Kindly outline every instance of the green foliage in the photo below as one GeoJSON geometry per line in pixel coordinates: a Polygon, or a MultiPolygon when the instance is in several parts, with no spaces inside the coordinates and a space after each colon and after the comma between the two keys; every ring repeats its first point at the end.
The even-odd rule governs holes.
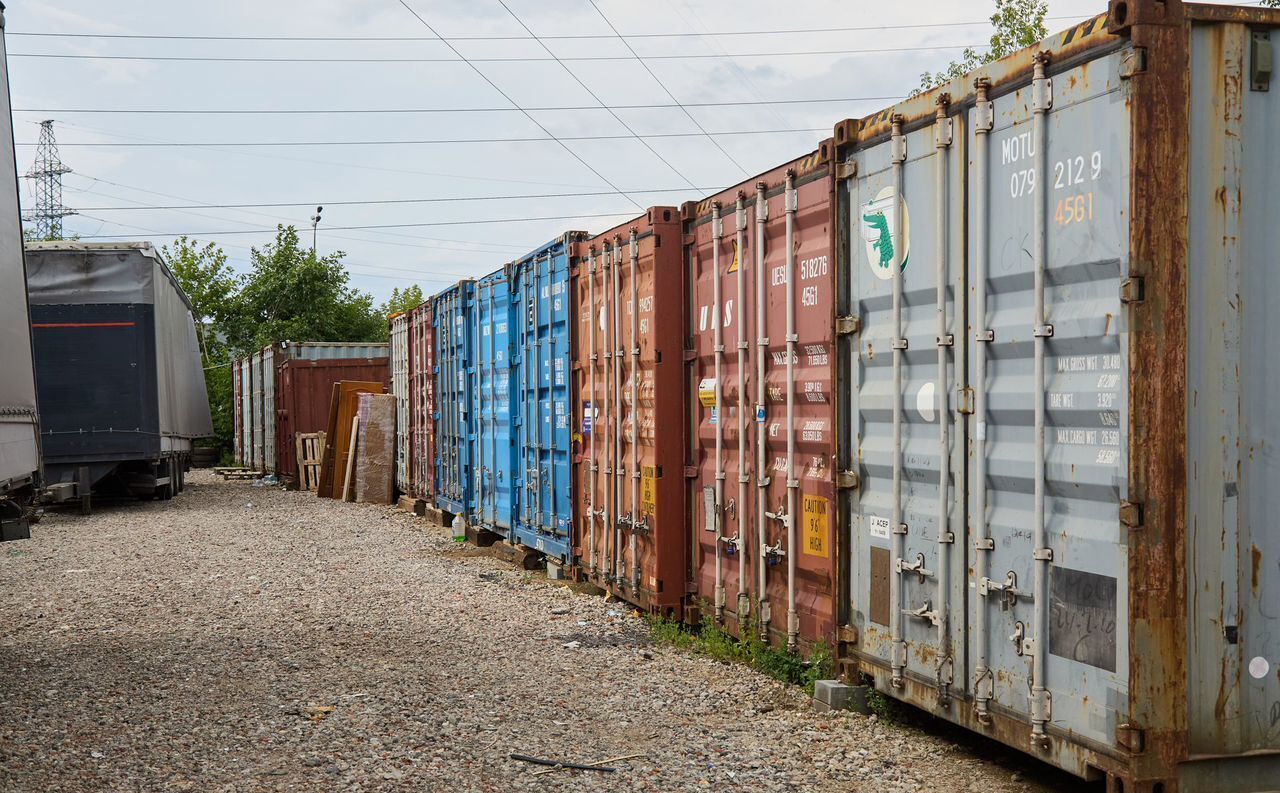
{"type": "Polygon", "coordinates": [[[386,341],[388,334],[385,320],[374,308],[372,296],[349,287],[349,276],[342,264],[345,254],[340,250],[322,257],[300,245],[297,230],[291,226],[278,226],[275,242],[251,250],[251,273],[242,277],[233,317],[226,328],[232,349],[247,351],[282,340],[366,342],[386,341]]]}
{"type": "Polygon", "coordinates": [[[408,312],[425,302],[425,297],[420,286],[413,284],[402,291],[398,288],[393,288],[390,298],[381,306],[380,313],[385,317],[389,317],[393,314],[408,312]]]}
{"type": "Polygon", "coordinates": [[[1018,50],[1034,45],[1048,35],[1044,21],[1048,9],[1047,0],[996,0],[996,10],[990,19],[994,29],[986,52],[980,53],[971,48],[965,48],[959,61],[954,61],[945,69],[936,73],[925,72],[921,74],[920,87],[912,94],[917,94],[960,77],[982,65],[998,60],[1018,50]]]}
{"type": "MultiPolygon", "coordinates": [[[[352,288],[342,262],[345,255],[340,251],[318,258],[313,251],[300,247],[297,231],[291,226],[278,226],[275,241],[251,252],[251,272],[237,277],[219,246],[182,237],[162,249],[165,259],[191,301],[200,340],[214,428],[214,443],[225,452],[233,446],[234,416],[231,360],[271,343],[284,340],[305,341],[379,342],[387,339],[386,315],[374,304],[372,296],[352,288]]],[[[416,286],[404,291],[402,299],[411,300],[415,289],[421,303],[421,292],[416,286]]]]}
{"type": "Polygon", "coordinates": [[[878,720],[887,724],[894,723],[898,718],[898,713],[896,701],[886,696],[875,687],[872,680],[864,680],[867,690],[867,705],[871,712],[878,720]]]}
{"type": "Polygon", "coordinates": [[[1260,5],[1263,7],[1276,8],[1280,8],[1280,0],[1260,0],[1260,5]]]}
{"type": "Polygon", "coordinates": [[[725,663],[741,663],[782,682],[803,686],[810,695],[817,680],[830,678],[834,667],[832,655],[824,642],[812,647],[810,658],[806,660],[795,654],[768,644],[761,640],[756,631],[749,631],[747,636],[740,640],[732,636],[716,625],[712,617],[706,616],[695,633],[676,621],[652,616],[648,621],[652,637],[656,643],[691,651],[725,663]]]}

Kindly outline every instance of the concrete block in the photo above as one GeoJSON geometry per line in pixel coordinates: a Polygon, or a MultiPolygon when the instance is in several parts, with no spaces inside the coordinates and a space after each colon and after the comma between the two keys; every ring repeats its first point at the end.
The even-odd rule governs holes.
{"type": "Polygon", "coordinates": [[[563,580],[567,577],[564,568],[560,565],[548,562],[546,571],[548,580],[563,580]]]}
{"type": "Polygon", "coordinates": [[[867,686],[850,686],[838,680],[820,680],[815,683],[814,697],[815,705],[821,710],[850,710],[864,714],[870,714],[867,686]]]}

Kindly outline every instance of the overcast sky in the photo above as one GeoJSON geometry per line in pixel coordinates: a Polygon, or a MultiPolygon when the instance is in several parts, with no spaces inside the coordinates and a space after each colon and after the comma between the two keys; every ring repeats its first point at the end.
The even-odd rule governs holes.
{"type": "MultiPolygon", "coordinates": [[[[277,222],[294,223],[310,242],[310,215],[323,203],[319,250],[344,249],[354,284],[382,299],[395,287],[418,282],[429,294],[462,277],[484,274],[568,229],[599,231],[640,213],[636,205],[676,205],[733,184],[813,149],[839,119],[869,115],[915,87],[923,70],[941,68],[966,46],[987,41],[993,0],[874,2],[739,0],[731,5],[693,0],[596,0],[600,13],[586,0],[406,0],[442,37],[529,37],[523,22],[559,58],[609,57],[613,60],[554,60],[535,38],[451,42],[468,59],[539,58],[514,62],[475,61],[493,88],[443,42],[427,40],[286,41],[53,38],[22,33],[60,33],[259,37],[432,37],[432,32],[397,0],[226,0],[217,3],[75,0],[11,3],[5,15],[19,172],[28,170],[41,119],[54,118],[63,161],[74,170],[65,179],[64,203],[83,212],[67,220],[66,230],[91,240],[107,234],[167,243],[175,233],[194,233],[223,245],[236,269],[246,270],[250,246],[270,240],[277,222]],[[536,124],[520,112],[170,115],[76,112],[93,109],[168,110],[383,110],[511,107],[499,90],[523,107],[598,106],[661,104],[690,103],[836,98],[839,102],[688,108],[707,133],[772,131],[764,134],[703,136],[682,109],[535,111],[536,124]],[[391,145],[385,141],[544,138],[554,136],[616,136],[611,139],[566,142],[585,165],[553,141],[391,145]],[[151,60],[21,57],[21,53],[202,58],[312,59],[307,62],[151,60]],[[685,34],[820,29],[785,35],[691,35],[629,39],[654,76],[613,36],[609,23],[624,34],[685,34]],[[287,207],[157,209],[153,207],[297,202],[287,207]],[[75,143],[205,143],[183,147],[80,146],[75,143]],[[347,205],[340,202],[446,198],[443,202],[347,205]],[[323,142],[343,145],[230,147],[225,144],[323,142]],[[467,198],[565,193],[580,195],[478,201],[467,198]],[[850,31],[830,29],[924,24],[937,26],[850,31]],[[694,134],[638,140],[632,134],[694,134]],[[398,228],[338,230],[373,224],[398,228]]],[[[1102,1],[1050,0],[1052,32],[1105,9],[1102,1]]],[[[24,205],[32,195],[24,179],[24,205]]]]}

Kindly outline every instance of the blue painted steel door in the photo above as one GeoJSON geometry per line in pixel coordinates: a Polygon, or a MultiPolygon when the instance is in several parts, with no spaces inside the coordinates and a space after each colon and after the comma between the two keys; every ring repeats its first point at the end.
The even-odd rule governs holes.
{"type": "Polygon", "coordinates": [[[482,278],[476,283],[476,359],[473,393],[476,416],[476,432],[472,455],[475,461],[476,495],[472,523],[509,538],[511,533],[515,497],[516,463],[513,428],[520,411],[513,392],[511,331],[515,324],[512,312],[511,288],[505,268],[482,278]]]}
{"type": "Polygon", "coordinates": [[[437,348],[435,375],[439,398],[433,418],[437,428],[437,456],[435,462],[436,505],[440,510],[457,515],[470,515],[475,502],[474,495],[473,461],[471,457],[472,443],[475,433],[472,388],[475,334],[474,302],[475,298],[475,282],[466,279],[436,295],[435,331],[437,348]]]}
{"type": "Polygon", "coordinates": [[[522,413],[518,438],[520,475],[515,535],[518,541],[568,565],[572,552],[572,512],[570,392],[569,253],[569,235],[536,250],[514,264],[518,323],[516,346],[519,353],[516,385],[522,413]]]}

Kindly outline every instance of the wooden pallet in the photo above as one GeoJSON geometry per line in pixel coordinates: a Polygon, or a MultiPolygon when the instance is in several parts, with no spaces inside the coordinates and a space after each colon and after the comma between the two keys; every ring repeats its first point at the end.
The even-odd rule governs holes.
{"type": "Polygon", "coordinates": [[[295,438],[298,467],[298,486],[299,490],[317,491],[320,481],[321,466],[325,445],[325,431],[315,433],[298,433],[295,438]]]}
{"type": "Polygon", "coordinates": [[[240,470],[225,471],[220,474],[225,480],[248,480],[260,478],[264,476],[264,472],[245,469],[240,470]]]}
{"type": "Polygon", "coordinates": [[[224,474],[244,471],[249,470],[242,466],[219,466],[212,469],[215,474],[224,474]]]}

